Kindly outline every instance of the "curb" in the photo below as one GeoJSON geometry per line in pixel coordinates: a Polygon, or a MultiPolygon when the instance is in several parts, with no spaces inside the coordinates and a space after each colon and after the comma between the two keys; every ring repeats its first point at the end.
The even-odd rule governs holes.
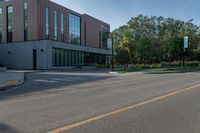
{"type": "Polygon", "coordinates": [[[109,74],[120,74],[117,72],[109,72],[109,74]]]}
{"type": "Polygon", "coordinates": [[[19,86],[23,84],[25,80],[25,73],[22,73],[22,78],[19,80],[7,80],[5,84],[5,86],[4,84],[1,88],[0,86],[0,92],[5,91],[6,91],[15,87],[19,86]]]}

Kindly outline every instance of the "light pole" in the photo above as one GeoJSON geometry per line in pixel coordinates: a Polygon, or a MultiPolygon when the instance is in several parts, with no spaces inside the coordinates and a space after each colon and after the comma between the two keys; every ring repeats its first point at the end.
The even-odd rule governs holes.
{"type": "Polygon", "coordinates": [[[100,46],[101,44],[100,48],[102,48],[103,44],[103,37],[104,25],[101,25],[101,42],[100,46]]]}
{"type": "Polygon", "coordinates": [[[114,68],[114,44],[113,46],[114,40],[113,35],[114,34],[110,33],[111,34],[112,42],[112,71],[114,72],[115,71],[114,68]]]}
{"type": "MultiPolygon", "coordinates": [[[[108,47],[108,39],[111,39],[111,44],[112,46],[111,45],[112,51],[112,71],[114,71],[114,44],[113,46],[114,40],[112,32],[107,31],[106,34],[107,32],[107,49],[108,47]]],[[[102,48],[103,42],[103,33],[104,27],[109,28],[107,26],[101,25],[102,30],[101,31],[101,44],[100,48],[102,48]]],[[[104,47],[105,49],[105,46],[104,47]]]]}
{"type": "Polygon", "coordinates": [[[113,45],[114,41],[114,40],[112,32],[107,32],[108,36],[107,40],[110,40],[108,41],[107,42],[107,46],[108,50],[110,47],[112,50],[112,70],[114,73],[114,43],[113,45]],[[111,48],[110,46],[111,44],[111,48]],[[108,48],[108,46],[109,46],[109,47],[108,48]]]}
{"type": "Polygon", "coordinates": [[[189,23],[193,21],[193,19],[191,19],[187,21],[186,26],[185,32],[184,35],[185,33],[184,38],[184,45],[183,49],[184,47],[183,58],[183,67],[185,67],[185,62],[186,50],[188,47],[188,41],[189,39],[187,35],[189,34],[187,33],[186,33],[188,29],[187,23],[189,23]],[[186,44],[187,44],[187,45],[186,46],[186,44]]]}

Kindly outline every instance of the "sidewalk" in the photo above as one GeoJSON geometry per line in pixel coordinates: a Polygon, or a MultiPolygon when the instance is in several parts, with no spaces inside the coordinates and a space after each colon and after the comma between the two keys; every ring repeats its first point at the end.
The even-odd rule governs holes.
{"type": "Polygon", "coordinates": [[[11,87],[12,87],[22,84],[24,81],[24,73],[22,72],[0,72],[0,91],[8,89],[11,87]]]}

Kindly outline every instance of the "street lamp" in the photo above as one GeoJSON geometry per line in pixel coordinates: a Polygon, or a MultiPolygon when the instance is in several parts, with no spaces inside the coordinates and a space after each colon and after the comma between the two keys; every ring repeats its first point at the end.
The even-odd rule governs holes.
{"type": "MultiPolygon", "coordinates": [[[[114,71],[114,48],[113,41],[114,43],[113,39],[113,35],[112,32],[108,31],[106,32],[107,34],[107,38],[108,36],[107,41],[107,49],[108,47],[108,39],[111,39],[111,43],[112,47],[111,45],[112,51],[112,71],[114,71]]],[[[100,48],[102,48],[103,42],[103,33],[104,27],[109,28],[107,26],[103,25],[101,25],[101,29],[102,27],[101,32],[101,44],[100,48]]]]}
{"type": "Polygon", "coordinates": [[[112,49],[112,70],[114,73],[114,44],[113,46],[114,40],[112,32],[107,32],[108,36],[107,43],[107,48],[110,48],[112,49]],[[111,44],[111,47],[110,46],[111,44]],[[108,46],[109,46],[110,47],[108,47],[108,46]]]}
{"type": "MultiPolygon", "coordinates": [[[[183,58],[183,68],[185,65],[185,58],[186,50],[188,47],[188,42],[189,38],[188,37],[188,33],[186,33],[188,29],[188,27],[186,24],[186,28],[184,34],[185,34],[184,37],[184,45],[183,49],[184,47],[183,58]]],[[[187,21],[189,23],[193,21],[193,19],[191,19],[187,21]]]]}
{"type": "Polygon", "coordinates": [[[110,33],[111,34],[112,42],[112,71],[114,72],[115,71],[114,68],[114,44],[113,46],[114,40],[113,35],[114,34],[110,33]]]}
{"type": "Polygon", "coordinates": [[[101,41],[100,48],[102,48],[103,42],[103,31],[104,25],[101,25],[101,41]]]}

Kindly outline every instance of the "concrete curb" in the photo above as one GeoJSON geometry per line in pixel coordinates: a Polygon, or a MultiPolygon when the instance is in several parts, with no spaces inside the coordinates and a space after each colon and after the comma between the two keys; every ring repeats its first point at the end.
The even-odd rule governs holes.
{"type": "Polygon", "coordinates": [[[111,72],[113,71],[109,72],[109,74],[120,74],[117,72],[111,72]]]}
{"type": "Polygon", "coordinates": [[[0,72],[4,72],[8,69],[6,67],[0,67],[0,72]]]}
{"type": "Polygon", "coordinates": [[[25,79],[25,73],[19,73],[21,74],[20,77],[21,78],[11,80],[7,80],[3,83],[4,84],[0,86],[0,91],[5,91],[14,87],[20,86],[20,85],[24,83],[25,79]]]}

